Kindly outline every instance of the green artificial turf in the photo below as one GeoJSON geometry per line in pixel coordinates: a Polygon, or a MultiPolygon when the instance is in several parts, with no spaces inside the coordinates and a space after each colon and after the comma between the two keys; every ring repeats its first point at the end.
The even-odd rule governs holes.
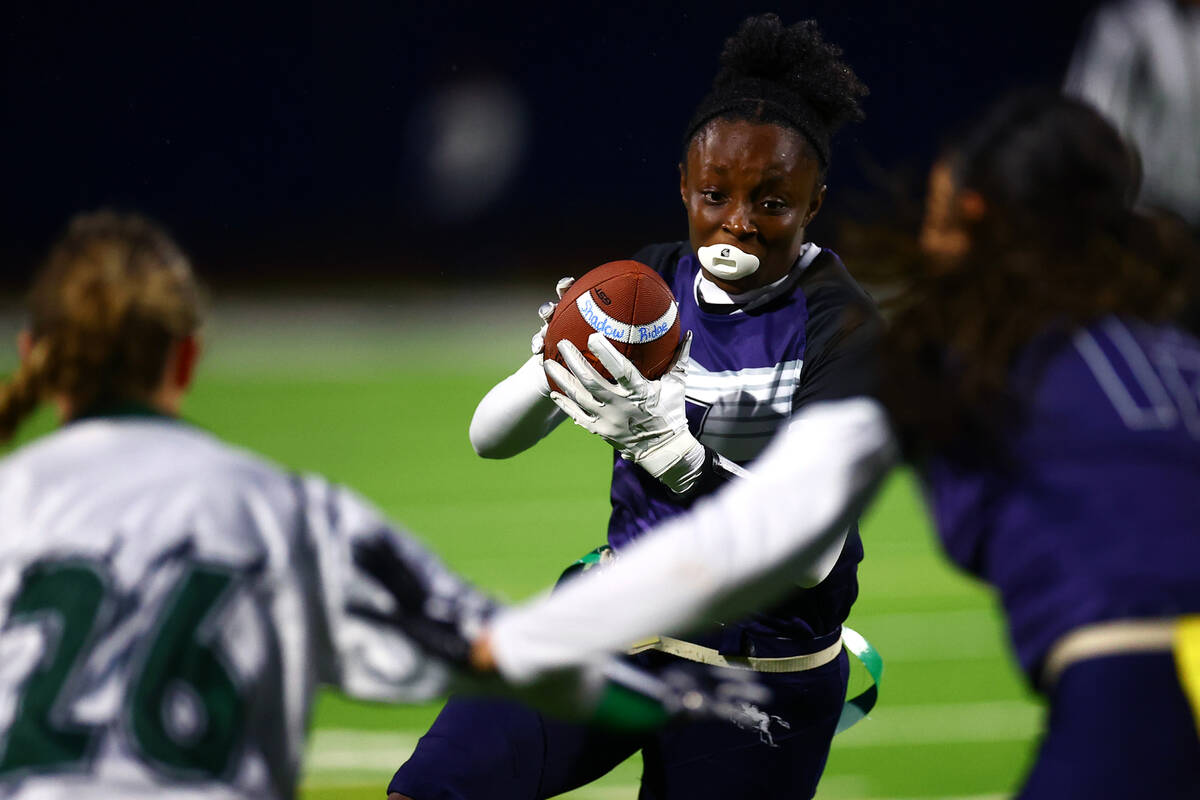
{"type": "MultiPolygon", "coordinates": [[[[393,330],[377,325],[358,353],[353,329],[342,319],[336,347],[316,327],[262,344],[260,330],[272,330],[269,318],[252,331],[224,330],[186,406],[186,416],[232,442],[252,448],[290,468],[317,471],[352,486],[435,549],[451,566],[509,601],[526,597],[550,584],[562,567],[603,540],[608,506],[607,483],[611,452],[603,443],[566,424],[536,448],[506,462],[476,458],[465,435],[472,410],[484,392],[517,363],[529,332],[524,322],[475,334],[456,327],[450,346],[436,328],[393,330]],[[470,346],[484,336],[490,349],[470,346]]],[[[936,546],[909,474],[899,471],[890,481],[861,524],[867,557],[860,571],[861,593],[849,623],[881,650],[885,663],[880,702],[871,718],[836,738],[819,798],[996,798],[1014,790],[1031,751],[1041,712],[1012,665],[991,594],[947,565],[936,546]]],[[[328,691],[318,699],[302,797],[308,800],[382,798],[386,781],[436,714],[437,705],[403,708],[355,702],[328,691]]],[[[576,800],[634,799],[640,766],[636,756],[595,784],[568,795],[576,800]]],[[[45,412],[24,431],[25,438],[50,425],[45,412]]]]}

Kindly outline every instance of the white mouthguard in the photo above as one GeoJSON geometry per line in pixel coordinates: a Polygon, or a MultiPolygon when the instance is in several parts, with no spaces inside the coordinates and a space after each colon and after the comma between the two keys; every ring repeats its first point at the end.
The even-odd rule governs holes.
{"type": "Polygon", "coordinates": [[[743,252],[735,246],[718,244],[701,247],[697,250],[700,263],[714,275],[725,280],[736,280],[753,274],[760,266],[759,257],[743,252]]]}

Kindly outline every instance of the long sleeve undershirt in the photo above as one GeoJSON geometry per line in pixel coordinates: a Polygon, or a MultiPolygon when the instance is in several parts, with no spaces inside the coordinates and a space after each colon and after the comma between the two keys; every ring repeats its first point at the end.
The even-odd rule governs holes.
{"type": "Polygon", "coordinates": [[[493,387],[479,403],[470,424],[469,438],[477,454],[486,458],[502,459],[511,457],[533,446],[567,418],[549,398],[549,392],[542,364],[542,354],[532,356],[514,373],[493,387]]]}

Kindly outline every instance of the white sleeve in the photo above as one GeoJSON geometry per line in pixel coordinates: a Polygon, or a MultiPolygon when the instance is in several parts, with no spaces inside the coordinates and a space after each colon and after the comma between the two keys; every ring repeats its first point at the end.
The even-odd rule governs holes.
{"type": "Polygon", "coordinates": [[[548,671],[585,664],[647,636],[677,632],[704,621],[731,616],[780,595],[795,585],[796,575],[825,554],[873,494],[875,488],[896,459],[898,450],[881,406],[871,399],[856,399],[814,404],[800,412],[757,462],[751,474],[698,503],[690,513],[675,518],[622,551],[612,566],[587,572],[553,593],[501,612],[491,629],[492,651],[503,676],[518,683],[534,680],[548,671]]]}
{"type": "Polygon", "coordinates": [[[1137,52],[1137,34],[1125,17],[1126,11],[1122,8],[1107,6],[1099,9],[1089,21],[1085,32],[1077,44],[1064,80],[1064,93],[1088,101],[1122,128],[1128,123],[1130,106],[1135,88],[1132,83],[1137,52]]]}
{"type": "Polygon", "coordinates": [[[418,592],[451,602],[474,591],[463,581],[442,566],[428,550],[387,521],[372,505],[350,490],[314,476],[300,480],[303,536],[300,546],[306,555],[300,559],[298,580],[307,594],[317,679],[358,698],[396,702],[421,702],[445,694],[452,673],[443,661],[429,656],[405,631],[403,623],[397,620],[397,597],[355,557],[361,546],[384,546],[404,566],[418,592]]]}
{"type": "Polygon", "coordinates": [[[514,373],[503,380],[489,391],[477,406],[469,427],[470,441],[477,454],[486,458],[509,458],[531,447],[547,435],[567,417],[549,398],[549,391],[542,365],[542,356],[538,354],[532,356],[514,373]]]}

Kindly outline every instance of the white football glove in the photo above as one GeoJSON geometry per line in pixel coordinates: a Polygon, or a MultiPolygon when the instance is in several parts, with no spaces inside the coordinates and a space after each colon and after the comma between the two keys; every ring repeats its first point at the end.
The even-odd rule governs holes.
{"type": "Polygon", "coordinates": [[[627,459],[632,461],[677,492],[687,491],[699,476],[704,460],[704,447],[689,432],[685,412],[685,386],[692,335],[690,331],[684,334],[671,368],[659,380],[647,380],[630,361],[618,352],[603,334],[593,333],[588,340],[589,349],[614,377],[615,383],[608,381],[592,367],[574,345],[565,340],[559,343],[559,350],[569,369],[553,361],[543,363],[547,376],[563,390],[549,395],[559,408],[583,428],[604,438],[627,459]]]}

